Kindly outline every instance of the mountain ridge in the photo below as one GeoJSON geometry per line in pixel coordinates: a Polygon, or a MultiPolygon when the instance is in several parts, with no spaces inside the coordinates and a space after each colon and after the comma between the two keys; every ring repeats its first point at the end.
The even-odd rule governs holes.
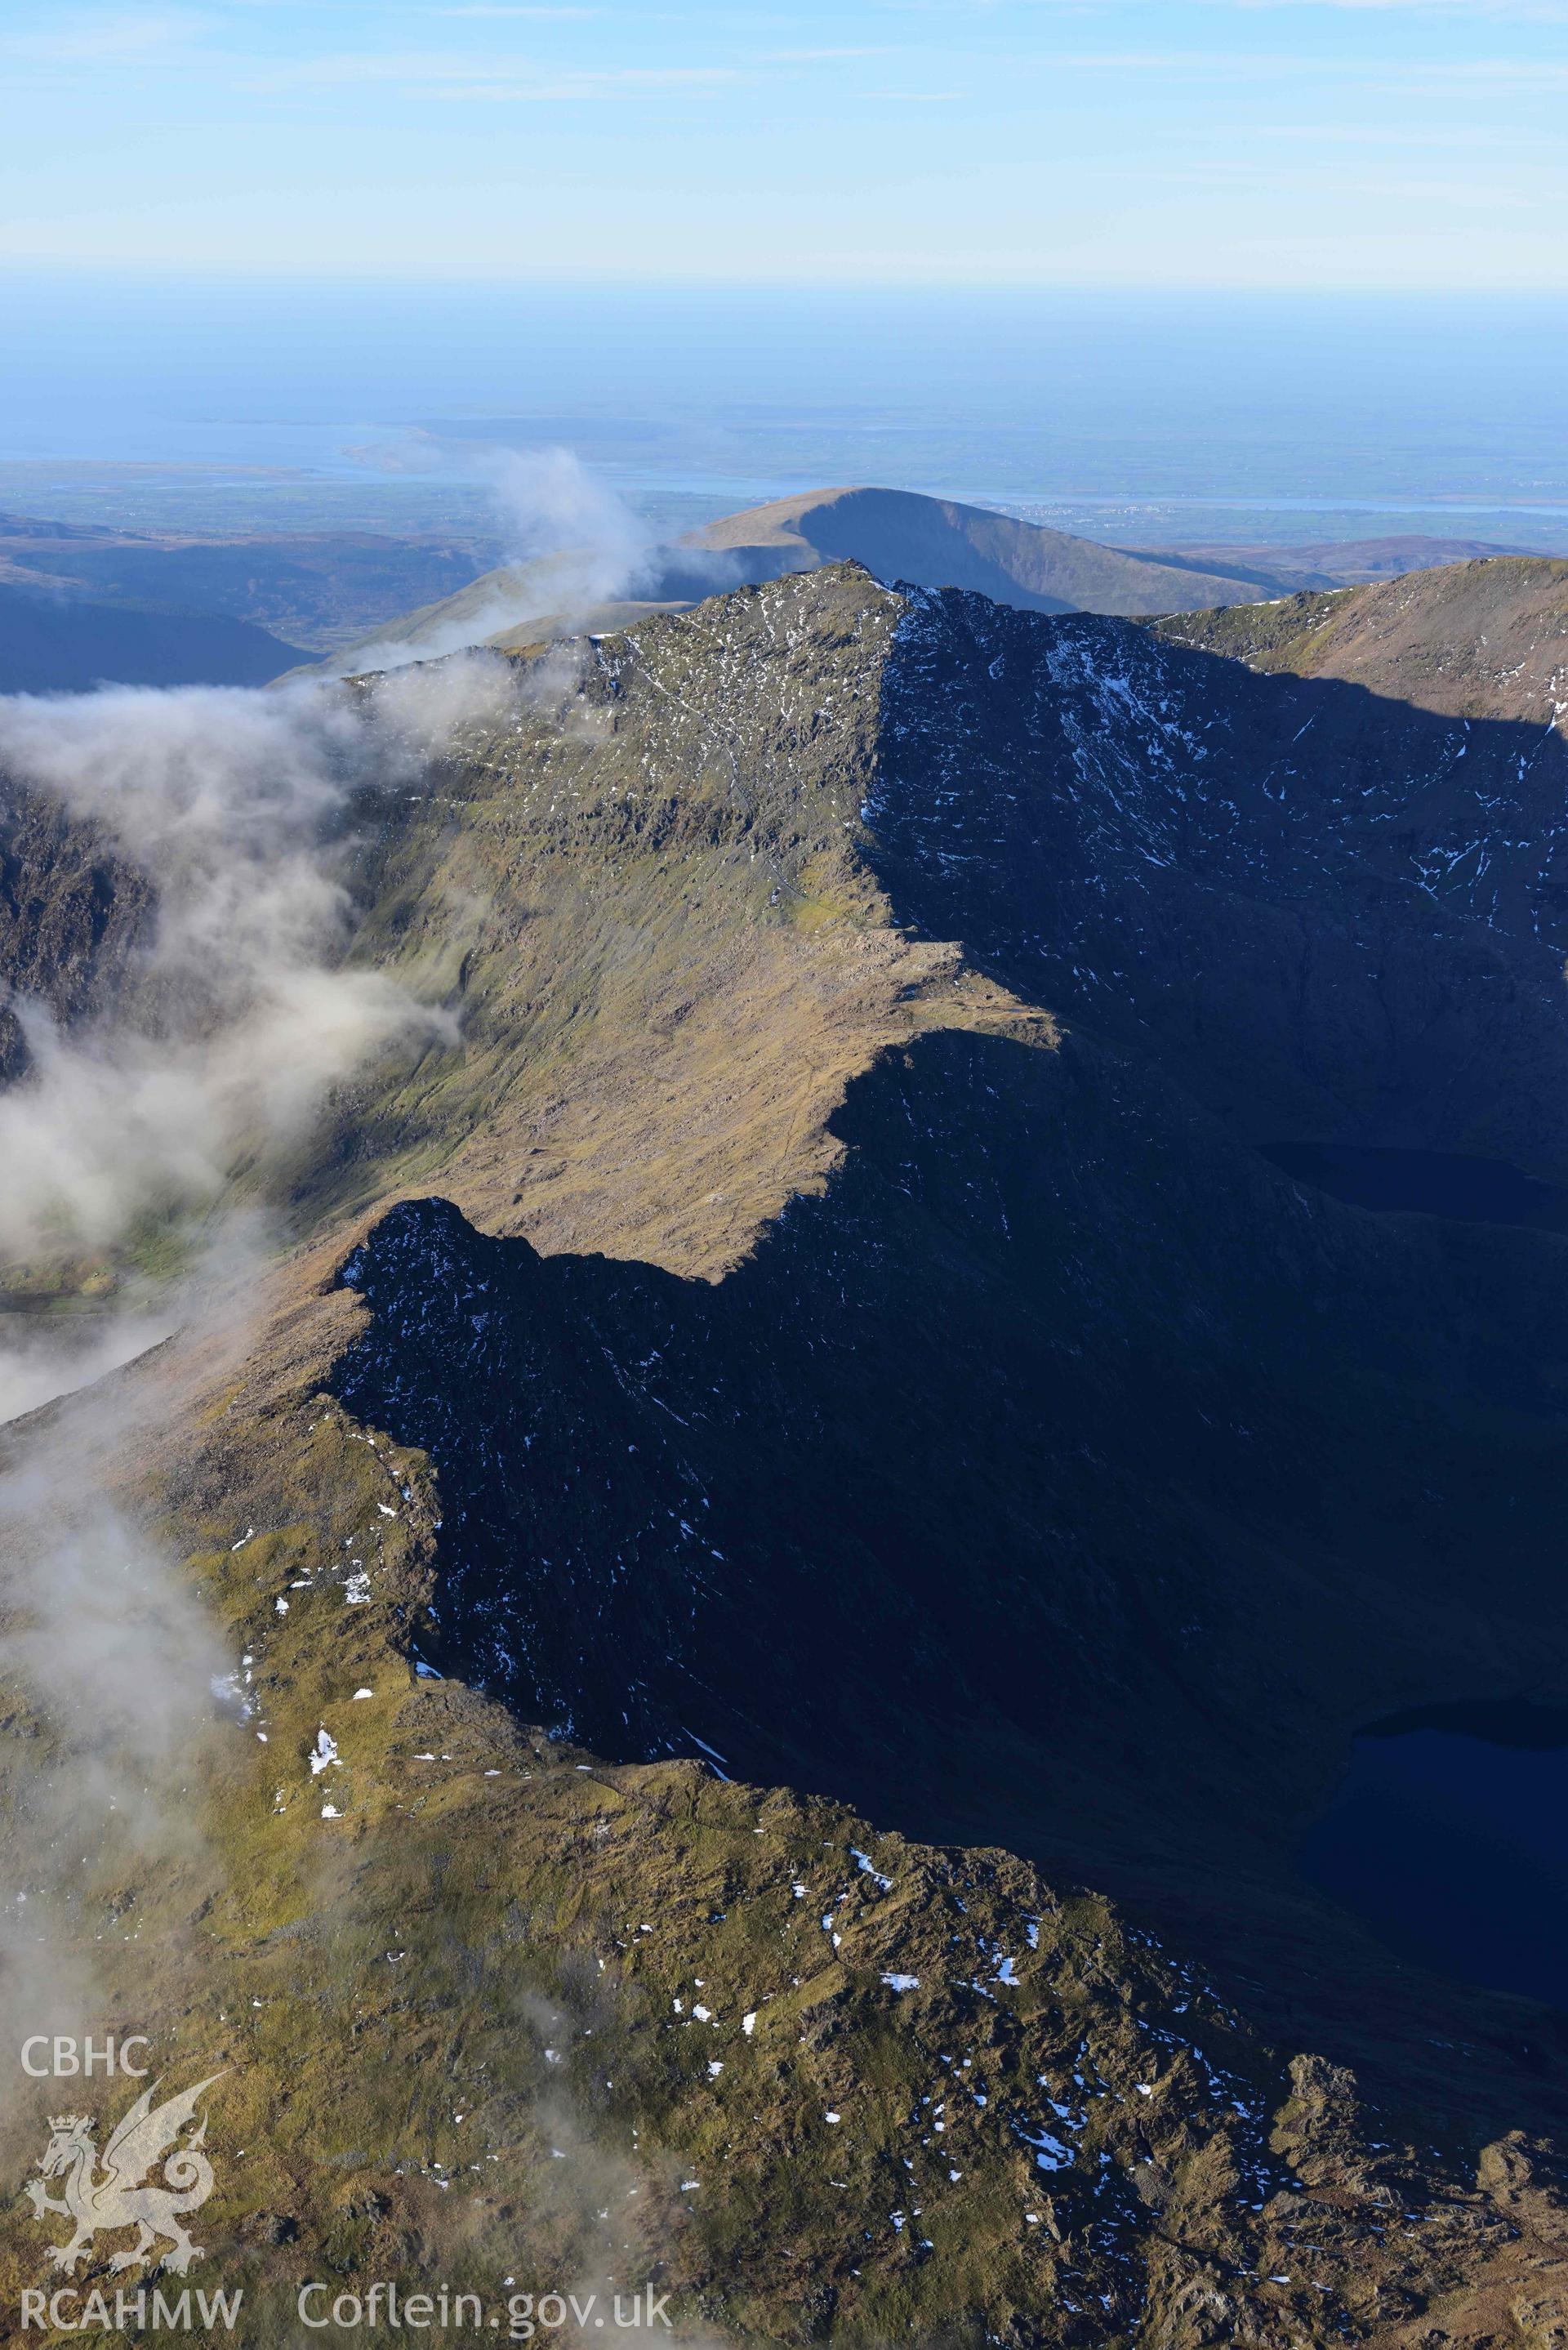
{"type": "Polygon", "coordinates": [[[1304,592],[1250,612],[1237,609],[1167,620],[1159,629],[1170,641],[1208,649],[1265,673],[1291,673],[1355,683],[1445,717],[1534,718],[1550,729],[1558,724],[1563,705],[1555,691],[1568,671],[1568,560],[1510,555],[1323,593],[1304,592]]]}
{"type": "Polygon", "coordinates": [[[801,493],[703,525],[675,544],[621,558],[619,587],[606,588],[604,559],[566,555],[499,567],[452,596],[391,621],[334,655],[328,667],[341,674],[361,657],[373,665],[393,650],[426,648],[436,655],[473,640],[512,650],[566,631],[615,632],[662,610],[688,609],[714,591],[853,559],[884,580],[965,587],[1030,610],[1054,612],[1081,608],[1144,616],[1298,587],[1301,577],[1203,567],[1180,555],[1127,551],[950,499],[878,488],[846,487],[801,493]]]}
{"type": "MultiPolygon", "coordinates": [[[[657,2148],[662,2256],[708,2322],[773,2340],[960,2327],[1091,2345],[1275,2340],[1477,2343],[1557,2290],[1561,2200],[1546,2131],[1568,2050],[1542,2010],[1420,1977],[1290,1877],[1290,1834],[1330,1785],[1351,1726],[1399,1696],[1539,1679],[1561,1612],[1552,1575],[1563,1420],[1558,1237],[1350,1210],[1282,1177],[1253,1149],[1261,1119],[1568,1167],[1560,896],[1550,859],[1507,849],[1551,827],[1565,745],[1534,713],[1463,723],[1340,679],[1276,675],[1112,618],[1037,616],[825,566],[591,643],[516,655],[516,706],[461,729],[423,792],[364,808],[353,954],[458,1008],[465,1039],[348,1087],[292,1179],[299,1253],[267,1268],[243,1361],[185,1338],[116,1377],[156,1430],[119,1473],[157,1509],[255,1679],[271,1744],[224,1747],[209,1797],[220,1881],[193,1864],[138,1890],[148,1938],[127,1957],[206,2064],[242,2047],[272,2095],[310,2058],[329,2085],[246,2109],[257,2174],[232,2192],[259,2275],[286,2273],[327,2236],[362,2274],[446,2241],[431,2162],[457,2167],[449,2015],[534,1995],[565,2014],[586,2138],[657,2148]],[[736,1762],[864,1788],[877,1828],[822,1800],[730,1788],[666,1750],[680,1732],[736,1762]],[[963,1845],[1027,1835],[1047,1866],[882,1833],[970,1785],[963,1845]],[[416,2162],[364,2049],[396,2046],[421,2137],[416,2162]],[[328,1846],[306,1757],[325,1721],[345,1756],[328,1846]],[[987,2085],[934,2133],[937,2068],[971,2052],[987,2085]],[[688,2026],[695,1964],[723,1985],[722,2040],[688,2026]],[[311,1924],[324,1874],[343,1891],[335,1950],[311,1924]],[[1429,2217],[1418,2244],[1383,2225],[1390,2194],[1429,2217]],[[1473,1570],[1507,1494],[1509,1553],[1473,1570]],[[664,1758],[590,1760],[584,1731],[664,1758]],[[889,1932],[911,1877],[937,1906],[889,1932]],[[1002,1962],[1033,1987],[1023,2032],[1002,1962]],[[1080,1881],[1123,1887],[1125,1923],[1080,1881]],[[913,2238],[911,2162],[932,2242],[913,2238]],[[770,2039],[759,1981],[789,2017],[770,2039]]],[[[514,2208],[551,2209],[539,2028],[471,2086],[514,2208]]],[[[132,901],[87,945],[77,838],[28,975],[67,1018],[131,949],[132,901]]],[[[18,879],[47,913],[59,847],[38,811],[19,813],[18,879]]],[[[8,1443],[75,1424],[69,1399],[8,1443]]]]}
{"type": "Polygon", "coordinates": [[[1224,589],[1255,583],[1219,564],[1209,570],[1178,554],[1160,556],[1111,546],[950,499],[873,487],[853,486],[807,492],[722,518],[691,535],[693,546],[740,553],[757,547],[777,547],[800,556],[799,567],[848,558],[861,562],[877,576],[929,587],[957,586],[1033,610],[1091,609],[1129,616],[1168,609],[1173,593],[1209,603],[1225,600],[1224,589]]]}

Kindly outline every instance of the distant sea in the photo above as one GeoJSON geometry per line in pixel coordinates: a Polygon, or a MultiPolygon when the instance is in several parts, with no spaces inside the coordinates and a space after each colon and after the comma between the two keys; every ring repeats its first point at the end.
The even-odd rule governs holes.
{"type": "Polygon", "coordinates": [[[663,531],[802,487],[863,481],[959,496],[1122,544],[1291,543],[1417,534],[1568,552],[1568,299],[951,292],[362,284],[109,279],[11,270],[0,277],[7,349],[0,380],[0,510],[144,528],[483,530],[490,512],[483,452],[497,446],[568,445],[663,531]]]}

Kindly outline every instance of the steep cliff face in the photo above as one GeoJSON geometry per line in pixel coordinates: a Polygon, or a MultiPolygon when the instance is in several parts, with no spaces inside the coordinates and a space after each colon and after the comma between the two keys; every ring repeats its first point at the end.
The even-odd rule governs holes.
{"type": "MultiPolygon", "coordinates": [[[[974,598],[913,602],[892,663],[888,746],[872,805],[873,859],[894,895],[940,934],[961,936],[984,967],[1148,1053],[1246,1133],[1442,1147],[1563,1165],[1563,955],[1568,938],[1563,815],[1568,741],[1534,721],[1529,691],[1513,714],[1467,722],[1331,677],[1257,674],[1163,624],[1158,635],[1079,617],[1039,628],[974,598]]],[[[1449,626],[1448,604],[1434,591],[1436,625],[1449,626]]]]}
{"type": "Polygon", "coordinates": [[[833,1792],[913,1835],[999,1841],[1126,1897],[1249,1984],[1255,2007],[1359,2064],[1385,2095],[1426,2093],[1449,2115],[1542,2090],[1559,2062],[1460,1995],[1468,2056],[1434,2057],[1432,2006],[1338,1914],[1303,1897],[1291,1855],[1355,1722],[1435,1691],[1532,1687],[1563,1631],[1556,1545],[1563,1461],[1562,1243],[1552,1236],[1363,1215],[1297,1189],[1093,1047],[941,1034],[856,1086],[836,1127],[849,1151],[823,1200],[798,1200],[746,1263],[715,1285],[600,1257],[537,1256],[524,1240],[487,1239],[438,1203],[397,1208],[348,1259],[344,1276],[372,1316],[330,1382],[351,1411],[435,1463],[443,1505],[432,1619],[416,1629],[417,1654],[618,1759],[709,1752],[729,1774],[833,1792]]]}
{"type": "MultiPolygon", "coordinates": [[[[324,2088],[290,2095],[234,2207],[265,2274],[293,2272],[278,2213],[347,2245],[367,2275],[448,2242],[455,2079],[469,2081],[509,2198],[549,2210],[548,2052],[495,2024],[537,1997],[567,2011],[582,2130],[627,2162],[664,2161],[661,2254],[710,2323],[779,2338],[908,2331],[1054,2342],[1481,2341],[1528,2287],[1545,2309],[1560,2198],[1540,2147],[1483,2138],[1545,2128],[1568,2063],[1561,2024],[1523,2004],[1422,1980],[1297,1882],[1290,1855],[1358,1719],[1428,1698],[1541,1687],[1568,1628],[1560,1568],[1568,1243],[1552,1232],[1356,1211],[1282,1177],[1253,1145],[1282,1139],[1414,1142],[1568,1172],[1555,832],[1563,745],[1526,714],[1460,721],[1335,680],[1275,675],[1129,625],[883,588],[846,566],[781,579],[603,641],[519,658],[515,703],[462,726],[426,785],[357,801],[352,955],[454,1009],[462,1042],[346,1088],[290,1181],[299,1247],[267,1270],[242,1360],[190,1340],[124,1375],[150,1436],[119,1474],[175,1544],[243,1663],[257,1711],[212,1772],[207,1855],[140,1888],[158,1995],[215,2064],[239,2047],[278,2089],[320,2056],[324,2088]],[[961,2161],[934,2066],[985,2071],[961,2161]],[[314,2177],[329,2158],[380,2199],[349,2223],[314,2177]],[[330,1819],[309,1756],[333,1742],[330,1819]],[[729,2037],[692,2037],[693,1990],[729,2037]]],[[[77,868],[38,831],[26,888],[77,868]]]]}
{"type": "MultiPolygon", "coordinates": [[[[1269,679],[1112,621],[1031,619],[964,595],[897,597],[844,571],[749,591],[586,654],[556,700],[451,780],[492,879],[472,954],[467,1086],[484,1070],[485,1124],[450,1156],[439,1188],[460,1209],[403,1208],[349,1261],[372,1326],[335,1377],[347,1401],[438,1461],[449,1503],[432,1653],[517,1706],[625,1758],[708,1745],[732,1768],[843,1793],[917,1833],[1000,1836],[1247,1946],[1255,1970],[1329,1983],[1318,2009],[1374,2068],[1415,2019],[1361,2030],[1344,1986],[1379,1964],[1349,1929],[1301,1904],[1288,1855],[1355,1721],[1427,1691],[1528,1681],[1562,1617],[1553,1535],[1562,1462],[1562,1244],[1553,1235],[1358,1214],[1280,1178],[1250,1145],[1283,1136],[1418,1142],[1562,1167],[1563,1043],[1547,847],[1561,748],[1510,720],[1470,731],[1356,691],[1269,679]],[[1426,881],[1433,847],[1487,836],[1502,789],[1519,791],[1517,888],[1477,891],[1478,852],[1426,881]]],[[[416,807],[378,855],[422,878],[426,813],[416,807]]],[[[413,899],[431,921],[450,863],[413,899]]]]}
{"type": "Polygon", "coordinates": [[[1363,1215],[1294,1186],[1147,1078],[1078,1038],[930,1035],[857,1082],[834,1126],[847,1152],[822,1198],[795,1200],[747,1260],[716,1285],[600,1256],[538,1256],[526,1242],[487,1238],[439,1201],[397,1207],[348,1260],[342,1277],[371,1307],[371,1328],[336,1375],[344,1402],[439,1463],[446,1504],[437,1659],[600,1750],[629,1757],[705,1746],[749,1776],[854,1788],[924,1833],[978,1826],[1056,1846],[1088,1812],[1152,1849],[1175,1830],[1284,1839],[1313,1784],[1302,1762],[1358,1716],[1463,1669],[1485,1625],[1495,1673],[1528,1679],[1563,1604],[1554,1570],[1564,1350],[1554,1304],[1565,1258],[1557,1236],[1363,1215]],[[1495,1544],[1499,1489],[1509,1494],[1508,1541],[1495,1544]],[[1484,1595],[1472,1563],[1491,1544],[1484,1595]],[[1009,1780],[1026,1757],[1032,1794],[1009,1780]]]}
{"type": "Polygon", "coordinates": [[[155,892],[146,878],[125,861],[90,823],[70,816],[57,801],[0,778],[0,1076],[12,1079],[26,1063],[26,1048],[16,1014],[18,1003],[27,1003],[66,1026],[85,1021],[112,998],[122,981],[128,961],[153,919],[155,892]]]}

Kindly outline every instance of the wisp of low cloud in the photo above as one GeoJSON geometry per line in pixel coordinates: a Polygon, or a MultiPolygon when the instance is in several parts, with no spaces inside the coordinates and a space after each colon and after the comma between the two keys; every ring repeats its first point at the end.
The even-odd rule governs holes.
{"type": "Polygon", "coordinates": [[[351,796],[377,785],[407,784],[457,724],[495,707],[510,690],[502,664],[476,660],[406,677],[367,698],[312,684],[267,692],[237,689],[108,690],[88,695],[0,699],[0,774],[84,820],[112,858],[148,876],[156,896],[149,931],[133,949],[112,1003],[91,1023],[64,1032],[45,1003],[13,1003],[28,1057],[25,1076],[0,1097],[0,1250],[15,1260],[66,1243],[94,1250],[112,1245],[142,1213],[197,1205],[217,1195],[241,1159],[264,1159],[274,1146],[296,1140],[329,1088],[395,1040],[452,1040],[451,1021],[382,974],[344,962],[351,908],[344,877],[351,796]]]}
{"type": "Polygon", "coordinates": [[[389,637],[354,650],[337,665],[369,672],[435,659],[535,624],[566,633],[607,605],[626,601],[680,600],[736,585],[741,575],[735,557],[724,551],[668,546],[655,539],[643,518],[568,448],[550,447],[528,451],[493,449],[481,461],[481,474],[493,492],[507,553],[505,565],[489,576],[480,599],[411,638],[389,637]],[[669,584],[672,567],[680,584],[669,584]]]}
{"type": "MultiPolygon", "coordinates": [[[[130,1279],[112,1301],[77,1298],[72,1313],[0,1313],[0,1691],[17,1719],[31,1725],[30,1763],[4,1783],[7,1885],[0,1890],[0,2024],[25,2033],[85,2027],[97,1997],[89,1954],[106,1922],[84,1912],[139,1859],[192,1852],[202,1766],[225,1660],[202,1608],[148,1519],[134,1471],[148,1441],[179,1404],[179,1381],[112,1373],[181,1326],[198,1333],[205,1359],[241,1358],[265,1241],[265,1174],[270,1152],[298,1139],[327,1093],[391,1047],[456,1042],[447,1012],[347,959],[353,911],[346,878],[359,810],[383,790],[414,790],[460,728],[495,722],[512,703],[512,671],[496,659],[471,659],[356,689],[127,691],[0,700],[0,798],[85,826],[104,876],[130,875],[146,910],[92,1015],[70,1023],[41,998],[11,1000],[26,1061],[0,1098],[0,1302],[20,1308],[39,1293],[16,1287],[18,1271],[122,1245],[139,1218],[201,1223],[199,1257],[172,1289],[130,1279]],[[233,1176],[243,1164],[264,1204],[226,1205],[233,1176]]],[[[47,912],[52,875],[24,874],[35,912],[47,912]]]]}

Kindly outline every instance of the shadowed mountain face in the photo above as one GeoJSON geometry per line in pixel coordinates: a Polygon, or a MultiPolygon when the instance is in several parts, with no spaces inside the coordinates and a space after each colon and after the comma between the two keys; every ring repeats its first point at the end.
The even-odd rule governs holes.
{"type": "Polygon", "coordinates": [[[1087,1866],[1097,1835],[1153,1857],[1186,1836],[1272,1843],[1300,1797],[1295,1775],[1325,1713],[1354,1715],[1383,1677],[1417,1677],[1485,1618],[1497,1654],[1528,1675],[1542,1607],[1557,1622],[1552,1522],[1565,1461],[1553,1415],[1566,1362],[1539,1291],[1564,1278],[1563,1252],[1513,1233],[1380,1224],[1300,1191],[1086,1044],[946,1035],[859,1083],[837,1124],[850,1155],[825,1200],[798,1201],[749,1262],[714,1286],[596,1257],[538,1258],[525,1242],[482,1239],[446,1206],[399,1208],[350,1261],[343,1276],[371,1305],[374,1331],[340,1374],[344,1401],[440,1462],[447,1510],[436,1657],[597,1748],[628,1757],[706,1746],[746,1776],[839,1788],[915,1833],[1018,1840],[1087,1866]],[[1480,1602],[1469,1569],[1488,1542],[1501,1480],[1518,1528],[1480,1602]]]}
{"type": "Polygon", "coordinates": [[[1563,806],[1568,755],[1562,734],[1540,724],[1521,683],[1521,716],[1478,725],[1345,680],[1255,675],[1190,644],[1180,622],[1154,636],[1079,618],[1039,632],[979,603],[916,608],[901,637],[897,669],[919,717],[893,716],[887,775],[873,795],[878,869],[918,920],[942,935],[959,935],[993,974],[1094,1021],[1160,1065],[1246,1133],[1449,1148],[1562,1166],[1563,946],[1568,943],[1563,806]]]}
{"type": "MultiPolygon", "coordinates": [[[[658,825],[669,914],[701,965],[735,968],[697,907],[758,868],[835,908],[816,951],[884,906],[910,953],[961,941],[963,966],[1001,991],[983,1020],[925,966],[906,1046],[850,1086],[823,1196],[800,1198],[718,1284],[480,1235],[451,1207],[400,1208],[348,1264],[372,1324],[337,1377],[345,1401],[439,1463],[448,1506],[434,1657],[600,1748],[627,1757],[709,1746],[739,1772],[839,1790],[915,1833],[999,1838],[1142,1898],[1291,1983],[1375,2074],[1406,2029],[1385,2006],[1368,2043],[1349,2013],[1362,1963],[1293,1890],[1289,1855],[1355,1722],[1427,1690],[1523,1685],[1568,1624],[1556,1562],[1568,1260],[1556,1235],[1365,1214],[1287,1180],[1251,1146],[1282,1136],[1461,1151],[1560,1176],[1568,1167],[1561,899],[1552,848],[1565,747],[1522,722],[1470,726],[1334,681],[1268,676],[1108,619],[1035,619],[961,594],[896,598],[832,573],[743,594],[597,651],[577,694],[612,723],[561,790],[572,819],[550,853],[614,894],[658,825]],[[780,709],[794,727],[796,793],[777,766],[780,709]],[[854,915],[848,876],[877,885],[854,915]]],[[[547,1192],[504,1206],[478,1169],[454,1193],[487,1223],[561,1245],[547,1192]]],[[[674,1097],[642,1097],[657,1156],[697,1102],[691,1077],[674,1097]]],[[[597,983],[576,1017],[607,1014],[597,983]]]]}
{"type": "MultiPolygon", "coordinates": [[[[244,1368],[213,1371],[136,1462],[265,1692],[269,1740],[254,1784],[232,1762],[213,1837],[247,1888],[211,1904],[236,1993],[300,1963],[265,1906],[292,1866],[319,1907],[309,1748],[325,1722],[343,1747],[356,1923],[379,1970],[296,1999],[306,2044],[265,2056],[288,2078],[330,2043],[359,2149],[399,2142],[358,2037],[394,1951],[412,1953],[408,1996],[461,1945],[471,2000],[491,2001],[492,1949],[570,1950],[607,2035],[641,1981],[631,1921],[670,1918],[679,1948],[613,2069],[650,2137],[711,2152],[706,2275],[756,2277],[744,2323],[769,2338],[982,2325],[1023,2341],[1168,2343],[1501,2340],[1521,2293],[1558,2292],[1556,2158],[1512,2137],[1439,2191],[1430,2152],[1393,2187],[1376,2171],[1343,2065],[1447,2145],[1552,2125],[1568,2079],[1568,2028],[1543,2009],[1413,1973],[1295,1873],[1297,1839],[1331,1790],[1357,1723],[1448,1698],[1561,1697],[1568,1601],[1559,1562],[1568,1410],[1568,1243],[1557,1232],[1359,1209],[1282,1172],[1259,1146],[1441,1151],[1568,1180],[1562,734],[1491,669],[1499,611],[1464,627],[1453,576],[1433,575],[1398,646],[1442,691],[1249,663],[1115,618],[1029,613],[826,566],[516,665],[516,708],[462,732],[430,787],[364,808],[353,952],[460,1014],[463,1042],[349,1090],[294,1174],[290,1210],[312,1245],[271,1274],[244,1368]],[[867,1829],[713,1786],[699,1824],[675,1758],[707,1752],[726,1775],[794,1783],[911,1835],[1005,1845],[1060,1880],[1102,1887],[1204,1968],[1232,2011],[1300,2063],[1255,2058],[1270,2120],[1230,2099],[1223,2147],[1182,2033],[1096,1911],[1090,1951],[1031,1877],[956,1894],[911,1960],[836,1917],[940,1864],[871,1848],[867,1829]],[[981,2032],[1006,2113],[1025,2081],[1072,2081],[1079,2004],[1108,1982],[1170,2079],[1116,2072],[1105,2111],[1135,2116],[1123,2197],[1057,2082],[1064,2140],[1026,2137],[949,2168],[899,2051],[936,1983],[934,2065],[981,2032]],[[865,2301],[912,2163],[964,2189],[961,2266],[912,2263],[894,2303],[865,2301]],[[715,1974],[738,2013],[775,1957],[784,2024],[675,2079],[690,1979],[715,1974]],[[815,2187],[822,2110],[856,2112],[838,2078],[893,2082],[867,2144],[815,2187]],[[1021,2144],[1030,2221],[1060,2254],[1002,2253],[978,2215],[1021,2144]],[[1049,2054],[1000,2009],[1024,1919],[1051,1976],[1049,2054]],[[1444,2216],[1414,2251],[1382,2223],[1390,2194],[1444,2216]],[[457,1888],[461,1929],[421,1911],[415,1867],[457,1888]],[[566,1739],[612,1760],[578,1787],[556,1765],[566,1739]],[[1313,2270],[1296,2278],[1293,2204],[1311,2191],[1313,2270]],[[808,2258],[830,2306],[764,2279],[808,2258]],[[1085,2317],[1075,2274],[1119,2263],[1085,2317]],[[840,1840],[848,1891],[804,1860],[840,1840]],[[952,1974],[971,1904],[988,1939],[952,1974]]],[[[38,992],[107,989],[147,909],[113,867],[18,800],[11,879],[38,992]]],[[[410,2054],[395,2094],[452,2100],[439,2033],[410,2054]]],[[[131,1373],[161,1397],[179,1355],[131,1373]]]]}

